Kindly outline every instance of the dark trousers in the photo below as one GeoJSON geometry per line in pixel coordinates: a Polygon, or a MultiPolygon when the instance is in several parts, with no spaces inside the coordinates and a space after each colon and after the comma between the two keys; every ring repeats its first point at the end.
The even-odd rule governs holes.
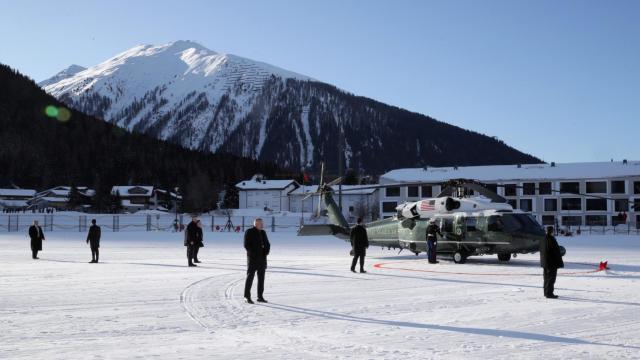
{"type": "Polygon", "coordinates": [[[543,272],[544,282],[544,294],[545,296],[549,296],[554,294],[554,287],[557,275],[557,269],[555,268],[544,268],[543,272]]]}
{"type": "Polygon", "coordinates": [[[92,261],[94,261],[98,262],[99,258],[99,248],[97,247],[91,246],[92,257],[92,261]]]}
{"type": "Polygon", "coordinates": [[[428,261],[431,262],[435,262],[436,260],[436,254],[437,250],[436,243],[436,238],[432,236],[427,237],[428,257],[428,261]]]}
{"type": "Polygon", "coordinates": [[[244,296],[246,298],[251,298],[251,290],[255,274],[257,272],[258,281],[257,290],[259,299],[263,297],[264,290],[264,286],[265,274],[266,269],[263,267],[258,268],[250,266],[247,271],[247,279],[246,277],[244,296]]]}
{"type": "Polygon", "coordinates": [[[196,253],[197,245],[188,245],[187,248],[187,252],[188,264],[193,264],[193,261],[196,256],[196,253]]]}
{"type": "Polygon", "coordinates": [[[354,254],[351,267],[351,270],[354,271],[358,260],[359,258],[360,266],[360,270],[363,271],[364,269],[364,264],[365,254],[363,253],[359,254],[354,254]]]}
{"type": "Polygon", "coordinates": [[[38,258],[37,257],[38,250],[36,250],[32,249],[32,258],[34,259],[38,258]]]}
{"type": "Polygon", "coordinates": [[[195,245],[194,253],[193,258],[195,262],[199,261],[198,259],[198,255],[200,247],[199,245],[195,245]]]}

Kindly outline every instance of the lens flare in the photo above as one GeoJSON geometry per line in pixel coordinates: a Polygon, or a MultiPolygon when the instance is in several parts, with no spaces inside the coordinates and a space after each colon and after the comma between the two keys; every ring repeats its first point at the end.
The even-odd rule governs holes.
{"type": "Polygon", "coordinates": [[[55,118],[57,117],[59,112],[57,107],[53,105],[49,105],[45,107],[45,114],[49,117],[55,118]]]}
{"type": "Polygon", "coordinates": [[[56,117],[57,120],[62,122],[66,122],[70,119],[71,115],[71,113],[67,108],[61,107],[59,108],[58,109],[58,113],[56,117]]]}

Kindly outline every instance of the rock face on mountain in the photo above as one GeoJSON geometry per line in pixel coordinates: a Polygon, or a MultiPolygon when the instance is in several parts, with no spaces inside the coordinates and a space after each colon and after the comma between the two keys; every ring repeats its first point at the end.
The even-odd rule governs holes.
{"type": "Polygon", "coordinates": [[[540,162],[536,158],[518,151],[493,138],[446,124],[425,116],[345,92],[335,87],[277,67],[233,55],[216,53],[191,41],[179,41],[157,46],[141,45],[124,52],[100,64],[74,73],[68,72],[41,83],[45,90],[68,105],[131,131],[145,133],[189,148],[213,152],[229,152],[237,155],[270,161],[292,169],[316,169],[321,161],[325,161],[331,170],[337,168],[340,138],[342,133],[345,167],[372,174],[380,173],[392,168],[421,166],[503,164],[540,162]]]}

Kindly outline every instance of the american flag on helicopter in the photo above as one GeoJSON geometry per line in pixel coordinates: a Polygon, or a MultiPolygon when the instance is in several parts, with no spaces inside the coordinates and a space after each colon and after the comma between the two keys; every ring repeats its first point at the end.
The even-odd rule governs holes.
{"type": "Polygon", "coordinates": [[[419,207],[421,211],[431,211],[435,210],[435,200],[425,200],[420,202],[420,206],[419,207]]]}

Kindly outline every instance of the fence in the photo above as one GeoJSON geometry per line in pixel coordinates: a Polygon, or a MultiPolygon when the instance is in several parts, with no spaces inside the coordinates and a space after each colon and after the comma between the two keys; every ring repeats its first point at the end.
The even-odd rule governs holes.
{"type": "MultiPolygon", "coordinates": [[[[144,215],[110,214],[65,215],[47,214],[2,214],[0,218],[0,232],[26,232],[36,219],[45,231],[73,231],[84,232],[88,230],[91,219],[95,219],[104,231],[174,231],[184,228],[190,220],[189,215],[162,214],[144,215]]],[[[241,232],[251,226],[255,217],[243,216],[204,215],[199,217],[205,231],[212,231],[241,232]]],[[[275,217],[263,216],[265,230],[273,232],[280,231],[297,231],[303,222],[300,217],[290,216],[279,216],[275,217]]]]}

